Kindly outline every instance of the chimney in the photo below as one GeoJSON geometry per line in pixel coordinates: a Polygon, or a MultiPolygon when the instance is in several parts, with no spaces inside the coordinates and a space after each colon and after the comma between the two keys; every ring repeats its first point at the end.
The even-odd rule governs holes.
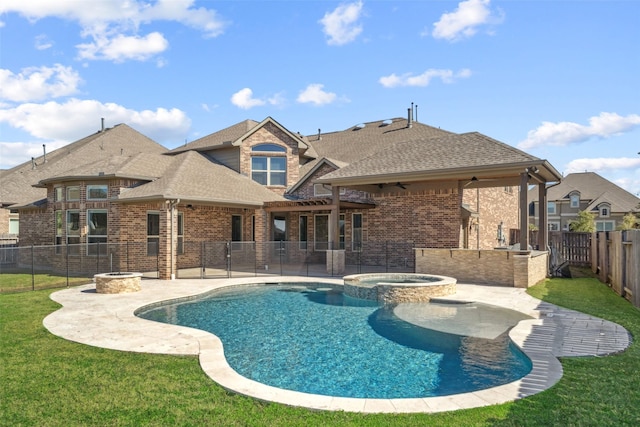
{"type": "Polygon", "coordinates": [[[46,144],[41,145],[43,146],[43,163],[46,163],[47,159],[46,161],[46,144]]]}
{"type": "Polygon", "coordinates": [[[104,125],[105,121],[104,123],[105,119],[103,118],[101,118],[101,132],[104,132],[105,128],[105,123],[104,125]]]}

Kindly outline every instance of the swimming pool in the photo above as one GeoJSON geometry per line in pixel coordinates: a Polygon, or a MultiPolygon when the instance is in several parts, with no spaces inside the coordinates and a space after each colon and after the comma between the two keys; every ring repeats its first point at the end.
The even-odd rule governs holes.
{"type": "Polygon", "coordinates": [[[206,298],[153,308],[137,314],[143,318],[207,330],[222,339],[226,360],[235,371],[246,377],[275,387],[322,395],[369,398],[402,398],[439,396],[483,389],[511,382],[526,375],[531,369],[531,362],[508,339],[507,330],[525,316],[511,311],[480,304],[435,304],[417,303],[383,306],[374,301],[360,300],[343,295],[339,288],[320,283],[312,285],[287,283],[282,285],[250,285],[220,290],[206,298]],[[490,329],[488,323],[494,322],[493,330],[497,331],[489,337],[479,336],[469,329],[447,329],[459,322],[455,319],[458,312],[472,313],[471,322],[475,324],[487,323],[481,330],[490,329]],[[437,306],[436,322],[429,324],[418,304],[425,304],[432,309],[437,306]],[[470,336],[460,335],[461,330],[470,336]]]}

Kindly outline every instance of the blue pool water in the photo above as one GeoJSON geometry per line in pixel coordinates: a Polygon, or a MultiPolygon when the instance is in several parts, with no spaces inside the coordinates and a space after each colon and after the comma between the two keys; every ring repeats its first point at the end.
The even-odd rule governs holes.
{"type": "MultiPolygon", "coordinates": [[[[384,307],[373,301],[354,299],[320,284],[314,286],[285,284],[275,285],[246,286],[222,290],[204,299],[154,308],[139,314],[142,318],[207,330],[222,339],[226,359],[231,367],[243,376],[275,387],[322,395],[363,398],[409,398],[447,395],[483,389],[514,381],[526,375],[531,369],[531,361],[510,342],[506,331],[494,339],[470,337],[436,331],[415,325],[396,316],[393,307],[384,307]]],[[[448,314],[453,313],[460,304],[444,307],[448,314]]],[[[489,310],[491,306],[478,306],[473,309],[489,310]]]]}

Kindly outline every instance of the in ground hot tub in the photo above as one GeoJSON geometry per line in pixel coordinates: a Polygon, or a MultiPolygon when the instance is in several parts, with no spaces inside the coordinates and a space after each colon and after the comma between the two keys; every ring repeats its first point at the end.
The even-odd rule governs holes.
{"type": "Polygon", "coordinates": [[[411,273],[374,273],[344,276],[344,294],[353,297],[361,299],[376,300],[383,303],[420,302],[427,302],[434,297],[440,297],[455,294],[456,290],[456,279],[452,277],[411,273]]]}
{"type": "Polygon", "coordinates": [[[103,273],[94,275],[96,286],[96,292],[108,294],[122,293],[135,292],[140,291],[141,287],[140,284],[142,275],[141,273],[119,272],[113,273],[103,273]]]}

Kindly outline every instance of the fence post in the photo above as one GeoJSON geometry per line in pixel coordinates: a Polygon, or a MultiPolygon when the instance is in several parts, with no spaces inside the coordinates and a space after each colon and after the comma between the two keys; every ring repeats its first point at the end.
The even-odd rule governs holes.
{"type": "Polygon", "coordinates": [[[31,263],[32,283],[32,291],[35,290],[35,274],[34,261],[34,246],[32,243],[31,248],[31,263]]]}
{"type": "Polygon", "coordinates": [[[67,287],[69,287],[69,251],[68,238],[65,247],[65,253],[66,273],[66,277],[67,287]]]}
{"type": "Polygon", "coordinates": [[[227,277],[231,279],[232,274],[231,273],[231,245],[229,241],[227,241],[226,244],[226,255],[227,273],[227,277]]]}
{"type": "Polygon", "coordinates": [[[205,250],[205,241],[201,242],[200,252],[201,266],[201,277],[199,278],[203,279],[205,275],[205,262],[204,258],[205,250]]]}

